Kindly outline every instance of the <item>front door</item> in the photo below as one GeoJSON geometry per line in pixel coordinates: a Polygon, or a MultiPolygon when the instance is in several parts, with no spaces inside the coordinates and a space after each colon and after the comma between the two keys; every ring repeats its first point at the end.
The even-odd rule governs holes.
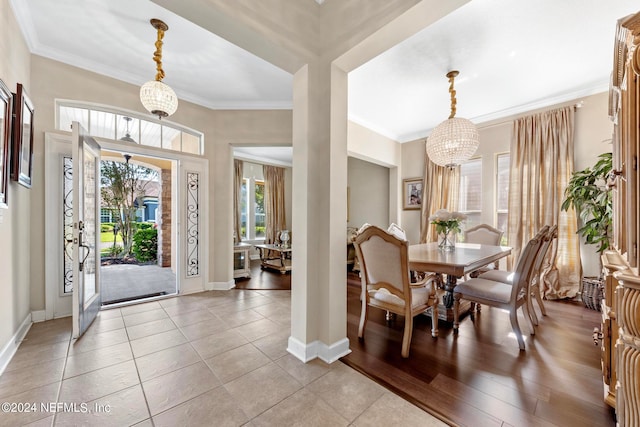
{"type": "Polygon", "coordinates": [[[73,276],[74,280],[72,309],[73,319],[73,337],[78,338],[85,332],[97,315],[101,305],[99,278],[100,255],[99,248],[99,231],[100,223],[99,219],[100,187],[100,147],[94,139],[86,135],[86,131],[77,122],[73,122],[72,127],[73,185],[73,276]]]}

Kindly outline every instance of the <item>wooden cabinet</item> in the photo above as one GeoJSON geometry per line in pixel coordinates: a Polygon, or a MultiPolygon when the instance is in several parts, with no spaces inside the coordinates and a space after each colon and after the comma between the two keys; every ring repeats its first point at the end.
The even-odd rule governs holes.
{"type": "Polygon", "coordinates": [[[631,270],[627,270],[613,273],[619,284],[616,291],[616,300],[617,316],[619,327],[615,350],[615,354],[617,366],[616,397],[616,413],[619,426],[640,426],[640,400],[639,396],[640,390],[640,277],[631,270]]]}
{"type": "Polygon", "coordinates": [[[617,320],[616,291],[619,283],[613,274],[619,271],[625,271],[630,268],[624,259],[617,251],[609,250],[602,254],[602,262],[604,270],[604,277],[605,281],[604,296],[601,306],[602,317],[601,336],[602,368],[604,387],[604,398],[606,403],[615,408],[616,404],[616,388],[617,376],[616,378],[617,364],[615,347],[618,338],[619,328],[617,320]]]}
{"type": "Polygon", "coordinates": [[[638,247],[640,224],[638,189],[640,185],[638,170],[638,155],[640,151],[640,58],[640,13],[619,19],[617,24],[614,51],[614,65],[610,95],[610,116],[614,123],[613,148],[613,165],[615,177],[611,183],[613,191],[614,233],[613,251],[604,254],[603,258],[607,280],[603,305],[603,341],[602,362],[606,401],[611,404],[615,401],[618,426],[640,426],[640,277],[638,273],[640,258],[638,247]]]}

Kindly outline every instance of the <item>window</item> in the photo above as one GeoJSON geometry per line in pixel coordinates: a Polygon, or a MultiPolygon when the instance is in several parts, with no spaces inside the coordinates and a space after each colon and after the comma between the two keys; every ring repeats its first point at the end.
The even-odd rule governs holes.
{"type": "MultiPolygon", "coordinates": [[[[266,223],[265,218],[266,214],[264,202],[265,188],[264,181],[256,177],[245,178],[242,181],[241,192],[240,212],[241,220],[241,238],[244,240],[257,240],[264,239],[266,234],[266,223]]],[[[251,165],[254,167],[259,165],[251,165]]]]}
{"type": "Polygon", "coordinates": [[[170,150],[199,155],[203,154],[203,134],[171,122],[157,120],[132,112],[125,112],[112,107],[69,101],[56,101],[57,114],[56,119],[56,129],[69,131],[72,121],[77,121],[93,136],[118,140],[127,137],[129,142],[170,150]]]}
{"type": "Polygon", "coordinates": [[[264,202],[265,186],[263,180],[255,183],[254,199],[255,201],[255,238],[265,238],[266,223],[265,222],[265,209],[264,202]]]}
{"type": "Polygon", "coordinates": [[[249,189],[248,191],[249,179],[244,178],[242,182],[241,188],[240,205],[240,211],[241,223],[240,225],[241,239],[245,240],[248,239],[247,229],[248,223],[248,214],[247,216],[248,208],[248,199],[249,189]]]}
{"type": "Polygon", "coordinates": [[[476,158],[468,161],[460,166],[459,211],[467,215],[466,229],[482,223],[481,217],[482,213],[482,158],[476,158]]]}
{"type": "Polygon", "coordinates": [[[497,171],[496,188],[495,192],[496,196],[496,208],[497,228],[504,231],[503,240],[503,244],[506,244],[507,225],[508,215],[508,203],[509,181],[510,157],[509,153],[497,154],[497,171]]]}

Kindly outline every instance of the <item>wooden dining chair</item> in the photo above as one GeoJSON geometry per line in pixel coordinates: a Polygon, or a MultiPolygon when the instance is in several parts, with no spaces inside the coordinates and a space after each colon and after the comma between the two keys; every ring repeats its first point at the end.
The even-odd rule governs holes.
{"type": "MultiPolygon", "coordinates": [[[[504,232],[488,224],[479,224],[464,231],[464,243],[470,243],[499,246],[504,232]]],[[[468,274],[469,277],[476,277],[485,272],[490,270],[490,267],[483,267],[468,274]]],[[[494,270],[499,268],[499,261],[495,261],[492,266],[494,270]]]]}
{"type": "MultiPolygon", "coordinates": [[[[528,303],[529,309],[534,325],[538,325],[538,320],[537,315],[533,306],[533,299],[537,302],[543,316],[547,316],[542,299],[540,285],[542,280],[543,268],[543,264],[548,254],[554,239],[557,238],[557,224],[550,227],[546,226],[541,231],[546,230],[547,232],[542,238],[542,243],[540,249],[537,254],[533,266],[529,284],[529,298],[528,303]]],[[[482,274],[478,277],[485,279],[503,282],[511,285],[513,281],[513,273],[502,270],[493,270],[482,274]]]]}
{"type": "Polygon", "coordinates": [[[525,344],[517,317],[517,311],[521,306],[530,324],[531,334],[535,334],[534,326],[529,312],[528,297],[528,286],[532,272],[535,259],[547,230],[545,229],[544,234],[539,233],[527,243],[521,254],[513,274],[512,284],[485,279],[480,277],[470,279],[457,285],[453,290],[454,302],[453,308],[454,314],[454,333],[459,330],[459,312],[461,299],[502,309],[509,312],[510,320],[513,331],[517,338],[520,350],[525,350],[525,344]]]}
{"type": "Polygon", "coordinates": [[[420,286],[412,286],[410,280],[408,258],[408,242],[399,238],[376,226],[369,226],[356,236],[354,243],[361,265],[362,301],[361,315],[358,333],[358,337],[363,339],[370,306],[403,316],[405,320],[401,353],[402,357],[408,358],[413,327],[413,317],[423,313],[431,307],[432,329],[432,337],[438,337],[438,317],[437,313],[438,301],[436,290],[435,280],[428,280],[420,286]]]}

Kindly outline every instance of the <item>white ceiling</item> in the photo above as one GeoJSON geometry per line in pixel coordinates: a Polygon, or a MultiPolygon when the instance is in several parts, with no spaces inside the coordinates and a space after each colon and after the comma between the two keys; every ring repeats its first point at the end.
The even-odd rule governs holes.
{"type": "MultiPolygon", "coordinates": [[[[449,114],[448,84],[445,74],[452,68],[462,72],[456,80],[458,114],[477,123],[603,91],[608,88],[616,20],[640,9],[638,0],[473,0],[453,13],[350,73],[349,78],[349,119],[401,142],[424,137],[449,114]]],[[[292,108],[292,78],[290,74],[147,0],[10,0],[30,48],[33,53],[138,85],[155,77],[155,64],[152,59],[156,34],[149,22],[149,18],[160,18],[170,26],[164,38],[163,55],[164,81],[174,88],[180,99],[216,109],[292,108]]]]}
{"type": "Polygon", "coordinates": [[[424,30],[353,71],[349,76],[349,115],[351,120],[398,141],[404,142],[424,137],[439,123],[447,118],[450,111],[447,72],[453,69],[461,71],[454,84],[457,94],[457,116],[469,119],[476,124],[608,90],[612,66],[614,34],[617,19],[640,10],[640,3],[636,0],[473,0],[424,30]]]}

